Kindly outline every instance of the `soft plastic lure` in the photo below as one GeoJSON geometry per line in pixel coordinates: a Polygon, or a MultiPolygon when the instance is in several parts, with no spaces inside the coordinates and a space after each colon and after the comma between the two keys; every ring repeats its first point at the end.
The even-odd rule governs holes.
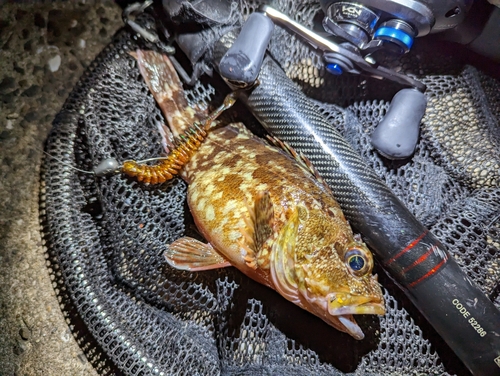
{"type": "MultiPolygon", "coordinates": [[[[140,161],[138,162],[133,160],[125,161],[120,171],[130,177],[135,177],[138,181],[150,184],[161,184],[177,175],[185,164],[189,161],[191,157],[205,139],[208,131],[212,126],[216,118],[224,111],[232,106],[236,100],[236,96],[234,92],[226,96],[222,105],[209,115],[203,123],[196,122],[183,133],[178,138],[174,149],[163,159],[155,165],[151,165],[143,164],[148,161],[140,161]]],[[[150,160],[157,160],[155,158],[150,160]]]]}
{"type": "Polygon", "coordinates": [[[183,167],[190,159],[206,138],[209,130],[213,127],[217,118],[226,110],[233,106],[237,98],[237,92],[232,92],[225,97],[223,104],[211,113],[201,122],[196,121],[174,140],[174,148],[170,151],[166,157],[157,157],[139,161],[131,160],[127,160],[120,166],[119,162],[114,158],[109,158],[104,160],[100,163],[91,171],[87,171],[79,169],[67,164],[55,157],[45,152],[50,157],[76,170],[84,173],[93,174],[100,177],[111,174],[122,173],[139,181],[149,184],[160,184],[171,179],[181,171],[183,167]],[[145,164],[154,161],[160,161],[154,165],[145,164]]]}

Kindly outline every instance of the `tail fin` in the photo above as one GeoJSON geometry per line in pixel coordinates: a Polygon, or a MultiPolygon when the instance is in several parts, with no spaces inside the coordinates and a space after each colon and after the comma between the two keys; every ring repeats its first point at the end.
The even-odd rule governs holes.
{"type": "Polygon", "coordinates": [[[195,122],[201,120],[204,116],[189,106],[180,80],[175,69],[167,56],[154,51],[148,51],[139,50],[130,53],[137,61],[141,74],[163,113],[174,136],[177,137],[183,133],[195,122]]]}

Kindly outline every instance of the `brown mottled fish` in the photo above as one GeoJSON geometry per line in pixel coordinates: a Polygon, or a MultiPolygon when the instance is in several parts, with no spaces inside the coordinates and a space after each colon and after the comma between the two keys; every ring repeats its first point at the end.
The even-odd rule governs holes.
{"type": "MultiPolygon", "coordinates": [[[[359,339],[364,337],[352,314],[385,314],[383,296],[376,276],[372,275],[373,260],[372,255],[360,238],[354,235],[340,208],[328,188],[305,158],[297,155],[285,145],[280,148],[272,145],[254,135],[238,122],[210,130],[207,137],[181,171],[181,176],[188,184],[188,203],[196,224],[208,244],[186,237],[179,239],[170,245],[166,257],[171,266],[182,270],[200,271],[233,265],[251,278],[277,291],[285,298],[321,318],[330,325],[359,339]]],[[[139,51],[135,54],[140,70],[155,98],[164,112],[172,132],[177,136],[195,121],[202,119],[204,115],[188,107],[180,80],[167,57],[151,51],[139,51]]]]}

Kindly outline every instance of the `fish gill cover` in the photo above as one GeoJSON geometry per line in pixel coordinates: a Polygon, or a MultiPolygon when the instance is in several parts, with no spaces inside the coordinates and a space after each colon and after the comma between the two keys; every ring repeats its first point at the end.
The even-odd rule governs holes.
{"type": "MultiPolygon", "coordinates": [[[[186,184],[178,178],[158,186],[147,186],[120,175],[98,178],[80,173],[52,159],[45,159],[41,200],[43,224],[50,264],[75,334],[96,368],[103,374],[252,375],[277,374],[281,375],[402,374],[465,374],[452,353],[381,269],[377,268],[383,288],[387,314],[381,317],[368,316],[357,319],[367,338],[359,342],[336,330],[232,269],[194,273],[177,271],[168,266],[163,256],[167,245],[184,234],[197,235],[185,203],[186,184]]],[[[470,66],[464,66],[422,42],[414,51],[421,59],[405,57],[396,63],[406,72],[417,74],[428,87],[429,106],[422,123],[422,136],[412,160],[392,164],[378,155],[370,145],[369,135],[388,109],[388,101],[373,98],[390,98],[391,87],[382,92],[381,83],[352,76],[334,78],[325,74],[321,59],[294,37],[277,28],[270,45],[270,53],[316,102],[318,111],[324,114],[422,223],[434,232],[466,272],[499,307],[500,260],[500,187],[500,129],[498,125],[500,106],[500,83],[470,66]]],[[[156,125],[164,120],[130,53],[142,44],[140,40],[123,30],[86,72],[57,117],[45,148],[49,153],[88,171],[105,158],[141,160],[160,155],[163,149],[156,125]]],[[[214,105],[221,103],[221,83],[204,77],[187,93],[191,104],[214,105]]],[[[277,8],[299,18],[308,27],[320,5],[313,2],[278,1],[277,8]]],[[[238,12],[243,16],[256,9],[259,4],[242,2],[238,12]]],[[[226,116],[249,120],[245,108],[237,107],[239,113],[231,112],[226,116]]]]}

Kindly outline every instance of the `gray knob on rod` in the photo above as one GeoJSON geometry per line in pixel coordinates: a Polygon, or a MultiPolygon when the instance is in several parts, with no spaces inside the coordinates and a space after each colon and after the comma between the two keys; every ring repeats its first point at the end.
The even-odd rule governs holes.
{"type": "Polygon", "coordinates": [[[422,118],[425,112],[427,102],[425,94],[415,89],[401,89],[394,97],[391,103],[388,111],[385,117],[378,125],[371,137],[372,145],[378,150],[380,154],[390,159],[403,159],[409,157],[413,154],[418,140],[420,124],[422,118]]]}
{"type": "Polygon", "coordinates": [[[231,85],[244,88],[253,85],[260,71],[265,53],[274,28],[274,24],[270,18],[263,14],[257,12],[250,15],[243,26],[239,35],[234,43],[224,55],[220,61],[219,66],[219,71],[222,77],[228,81],[231,85]]]}

